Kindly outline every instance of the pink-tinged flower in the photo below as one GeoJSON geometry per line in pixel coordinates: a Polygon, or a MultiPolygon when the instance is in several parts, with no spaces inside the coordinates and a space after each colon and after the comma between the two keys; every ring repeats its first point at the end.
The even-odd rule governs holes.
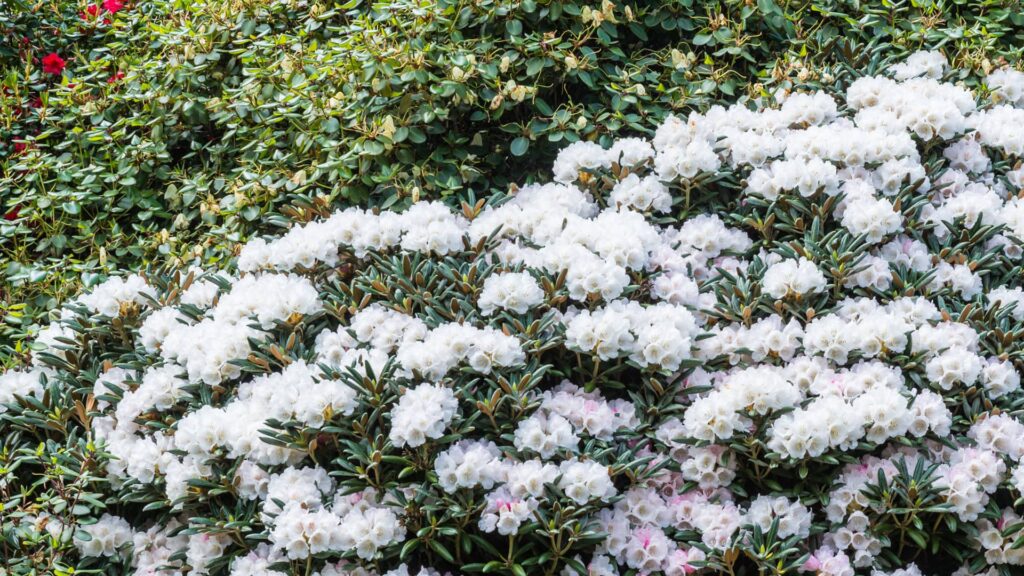
{"type": "Polygon", "coordinates": [[[694,563],[703,562],[706,558],[705,554],[698,548],[690,548],[688,549],[677,549],[670,554],[666,561],[668,568],[667,573],[678,575],[688,575],[697,572],[701,568],[694,563]]]}
{"type": "Polygon", "coordinates": [[[44,73],[54,75],[58,75],[62,73],[66,65],[66,61],[56,53],[50,53],[43,57],[42,61],[42,65],[44,73]]]}
{"type": "Polygon", "coordinates": [[[110,13],[115,13],[119,11],[125,7],[125,3],[118,0],[103,0],[102,6],[110,13]]]}
{"type": "Polygon", "coordinates": [[[821,561],[817,557],[812,555],[808,559],[802,566],[800,569],[802,571],[818,571],[821,566],[821,561]]]}

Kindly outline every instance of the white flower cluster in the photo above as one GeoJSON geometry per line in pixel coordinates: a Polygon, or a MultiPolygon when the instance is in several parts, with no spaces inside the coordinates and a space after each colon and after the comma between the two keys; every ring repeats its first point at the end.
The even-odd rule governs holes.
{"type": "Polygon", "coordinates": [[[13,370],[0,374],[0,415],[7,410],[7,405],[16,403],[17,397],[42,397],[44,390],[44,381],[51,373],[44,369],[31,369],[33,370],[17,371],[13,370]]]}
{"type": "Polygon", "coordinates": [[[31,367],[0,374],[0,411],[6,420],[31,402],[58,402],[46,389],[60,385],[89,412],[87,436],[102,450],[104,481],[127,502],[158,498],[178,519],[132,526],[112,514],[77,529],[73,541],[84,558],[130,556],[137,574],[217,572],[228,555],[231,574],[317,573],[374,576],[441,575],[420,567],[423,553],[451,568],[487,554],[497,536],[533,554],[602,575],[711,572],[763,535],[798,542],[801,572],[832,576],[920,573],[914,564],[893,570],[892,539],[872,487],[913,473],[927,476],[934,527],[970,544],[963,575],[1024,561],[1011,529],[1022,520],[1011,504],[1024,496],[1024,424],[1020,417],[1020,321],[1024,319],[1024,290],[1018,285],[1024,233],[1024,168],[1024,73],[997,70],[987,79],[994,103],[979,103],[966,87],[942,82],[948,63],[934,52],[917,54],[885,75],[854,80],[842,101],[825,93],[790,94],[665,120],[650,141],[632,137],[605,148],[593,142],[572,143],[554,161],[554,183],[527,186],[479,209],[453,210],[440,202],[417,202],[404,211],[350,209],[242,247],[235,272],[193,270],[184,285],[152,282],[141,276],[112,279],[73,303],[36,339],[31,367]],[[608,535],[587,549],[545,548],[571,530],[608,535]],[[701,212],[673,224],[667,215],[682,203],[701,212]],[[219,515],[234,532],[196,519],[219,515]]]}
{"type": "Polygon", "coordinates": [[[760,496],[751,502],[746,518],[749,523],[756,525],[762,530],[766,532],[771,529],[773,523],[777,523],[778,535],[783,538],[794,536],[804,539],[808,537],[811,528],[812,516],[810,510],[798,502],[794,502],[782,496],[776,497],[760,496]]]}
{"type": "Polygon", "coordinates": [[[537,281],[527,273],[517,273],[509,272],[488,277],[478,300],[478,305],[482,314],[490,315],[497,309],[503,309],[522,314],[542,303],[544,298],[544,293],[537,281]]]}
{"type": "Polygon", "coordinates": [[[74,537],[75,544],[83,556],[116,556],[124,546],[133,540],[133,532],[128,522],[121,517],[104,514],[96,523],[79,528],[74,537]]]}
{"type": "Polygon", "coordinates": [[[445,427],[450,423],[458,408],[458,402],[450,389],[430,384],[423,384],[405,393],[392,411],[392,424],[390,439],[398,447],[407,445],[414,448],[422,445],[429,439],[437,439],[443,435],[445,427]]]}
{"type": "Polygon", "coordinates": [[[405,369],[414,374],[419,374],[427,380],[435,382],[441,380],[450,371],[462,362],[467,362],[473,370],[483,374],[488,374],[496,367],[506,367],[522,364],[524,360],[524,354],[520,342],[516,338],[491,327],[483,328],[451,323],[443,325],[428,332],[421,341],[408,342],[397,350],[397,359],[405,369]]]}
{"type": "Polygon", "coordinates": [[[136,274],[123,278],[115,277],[97,287],[91,292],[81,297],[79,301],[91,311],[109,317],[116,317],[120,314],[122,306],[131,305],[145,306],[156,298],[156,294],[143,277],[136,274]]]}
{"type": "Polygon", "coordinates": [[[287,270],[312,267],[318,263],[333,265],[338,262],[339,247],[347,247],[358,256],[364,256],[367,252],[397,246],[407,250],[443,255],[461,248],[466,221],[442,204],[424,202],[401,214],[386,212],[380,215],[354,208],[342,211],[322,222],[316,222],[293,230],[271,243],[258,239],[247,242],[238,259],[238,268],[246,272],[264,268],[287,270]]]}
{"type": "Polygon", "coordinates": [[[612,440],[617,431],[634,427],[638,424],[634,404],[623,399],[607,400],[597,391],[589,392],[567,381],[564,382],[543,394],[539,414],[548,413],[566,419],[572,426],[575,435],[587,436],[607,441],[612,440]]]}
{"type": "Polygon", "coordinates": [[[312,509],[290,504],[270,522],[273,527],[269,537],[275,549],[283,550],[289,559],[304,559],[312,555],[334,552],[354,551],[358,558],[373,559],[381,548],[404,540],[405,532],[394,512],[386,508],[363,505],[354,506],[341,513],[336,510],[312,509]]]}
{"type": "Polygon", "coordinates": [[[506,536],[516,534],[521,524],[530,518],[533,511],[538,505],[536,498],[518,498],[512,495],[508,488],[503,487],[494,491],[487,496],[487,503],[479,521],[479,527],[485,532],[492,532],[496,531],[500,534],[506,536]]]}
{"type": "Polygon", "coordinates": [[[782,298],[792,295],[801,296],[807,294],[821,292],[826,288],[827,282],[825,277],[815,264],[805,258],[797,260],[784,260],[770,266],[765,272],[762,286],[765,292],[775,298],[782,298]]]}
{"type": "Polygon", "coordinates": [[[697,325],[693,316],[685,307],[666,303],[661,303],[646,307],[631,301],[616,300],[595,311],[581,310],[568,320],[566,332],[567,347],[571,350],[594,354],[604,361],[627,356],[642,367],[657,366],[670,370],[677,370],[681,363],[692,358],[693,340],[697,332],[697,325]]]}

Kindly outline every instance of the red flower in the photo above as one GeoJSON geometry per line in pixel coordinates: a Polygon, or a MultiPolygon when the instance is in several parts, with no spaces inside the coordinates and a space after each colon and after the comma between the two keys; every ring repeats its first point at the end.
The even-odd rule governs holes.
{"type": "Polygon", "coordinates": [[[103,0],[102,6],[110,13],[115,13],[124,8],[125,3],[119,0],[103,0]]]}
{"type": "Polygon", "coordinates": [[[12,221],[19,217],[20,210],[20,206],[16,206],[3,215],[4,220],[12,221]]]}
{"type": "Polygon", "coordinates": [[[83,20],[87,20],[96,18],[99,14],[100,10],[99,6],[95,4],[89,4],[86,8],[84,12],[80,15],[83,20]]]}
{"type": "Polygon", "coordinates": [[[124,78],[126,73],[119,71],[115,73],[107,80],[108,84],[112,84],[124,78]]]}
{"type": "Polygon", "coordinates": [[[44,73],[54,75],[58,75],[62,73],[66,65],[65,60],[55,53],[51,53],[43,57],[42,61],[42,65],[44,73]]]}
{"type": "Polygon", "coordinates": [[[23,152],[27,149],[27,144],[24,142],[15,142],[13,146],[15,154],[19,154],[23,152]]]}

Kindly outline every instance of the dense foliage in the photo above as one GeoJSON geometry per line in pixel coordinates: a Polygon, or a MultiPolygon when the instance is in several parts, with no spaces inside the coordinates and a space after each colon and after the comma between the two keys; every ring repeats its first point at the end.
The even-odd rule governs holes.
{"type": "Polygon", "coordinates": [[[964,70],[986,71],[1019,57],[1022,18],[1017,1],[878,2],[746,0],[643,2],[494,1],[194,1],[168,0],[83,2],[6,0],[0,12],[0,206],[6,219],[0,223],[0,352],[7,358],[46,310],[115,269],[137,269],[167,257],[219,262],[252,233],[321,214],[328,203],[403,207],[414,198],[478,195],[537,178],[559,147],[582,138],[607,145],[617,136],[647,133],[671,112],[702,109],[717,101],[762,96],[792,86],[844,85],[852,72],[869,74],[914,49],[941,47],[964,70]]]}
{"type": "Polygon", "coordinates": [[[250,240],[231,265],[116,277],[73,301],[36,339],[29,366],[0,375],[4,569],[9,572],[268,575],[465,574],[813,574],[821,576],[955,574],[1011,575],[1023,565],[1024,417],[1021,262],[1024,252],[1024,74],[1003,68],[968,87],[942,81],[961,77],[937,52],[921,52],[879,76],[859,78],[838,101],[824,92],[797,93],[665,120],[650,139],[622,138],[608,146],[579,141],[557,154],[552,184],[527,186],[452,210],[441,202],[419,201],[400,211],[347,209],[276,236],[250,240]]]}

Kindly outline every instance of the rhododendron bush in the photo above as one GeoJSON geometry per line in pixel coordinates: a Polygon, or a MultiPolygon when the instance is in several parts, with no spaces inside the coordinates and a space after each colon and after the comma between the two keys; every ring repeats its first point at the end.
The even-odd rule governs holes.
{"type": "Polygon", "coordinates": [[[1,454],[7,570],[23,571],[44,556],[57,573],[95,569],[108,574],[591,574],[813,574],[820,575],[1015,574],[1024,562],[1020,498],[1024,489],[1021,360],[1023,201],[1024,73],[994,71],[977,94],[951,82],[943,56],[922,51],[882,76],[860,78],[841,96],[805,92],[666,120],[649,140],[623,137],[608,148],[584,141],[564,148],[553,165],[553,182],[452,208],[423,200],[402,211],[347,209],[276,236],[248,241],[230,267],[115,277],[74,301],[35,341],[31,365],[0,375],[5,449],[1,454]]]}

